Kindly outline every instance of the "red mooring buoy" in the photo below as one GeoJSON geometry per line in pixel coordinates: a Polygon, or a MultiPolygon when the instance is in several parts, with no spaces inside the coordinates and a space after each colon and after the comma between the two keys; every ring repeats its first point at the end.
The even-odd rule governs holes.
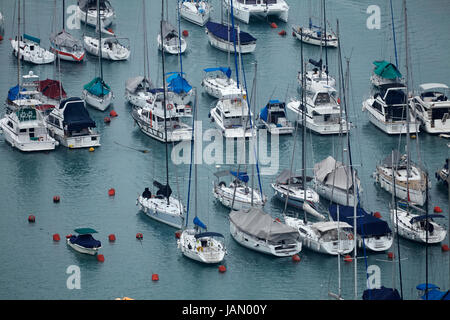
{"type": "Polygon", "coordinates": [[[114,188],[110,188],[108,191],[108,195],[111,196],[115,196],[115,189],[114,188]]]}
{"type": "Polygon", "coordinates": [[[439,206],[435,206],[434,208],[434,212],[437,213],[442,213],[443,211],[439,206]]]}
{"type": "Polygon", "coordinates": [[[157,274],[152,274],[152,281],[158,281],[159,279],[159,275],[157,274]]]}
{"type": "Polygon", "coordinates": [[[110,116],[113,117],[117,117],[118,115],[116,111],[115,110],[111,110],[110,112],[110,116]]]}
{"type": "Polygon", "coordinates": [[[104,119],[104,123],[109,124],[111,121],[110,117],[105,117],[104,119]]]}
{"type": "Polygon", "coordinates": [[[285,30],[283,30],[278,33],[280,36],[286,36],[286,34],[287,34],[285,30]]]}
{"type": "Polygon", "coordinates": [[[53,202],[56,203],[60,202],[60,196],[55,195],[53,198],[53,202]]]}
{"type": "Polygon", "coordinates": [[[353,259],[352,259],[350,255],[345,255],[344,260],[346,262],[352,262],[353,259]]]}
{"type": "Polygon", "coordinates": [[[141,240],[143,239],[143,234],[141,233],[137,233],[136,235],[136,239],[141,240]]]}
{"type": "Polygon", "coordinates": [[[388,252],[387,256],[388,254],[388,259],[392,260],[394,257],[394,253],[392,252],[388,252]]]}
{"type": "Polygon", "coordinates": [[[442,247],[442,251],[445,252],[449,251],[449,246],[447,244],[443,244],[442,247]]]}
{"type": "Polygon", "coordinates": [[[182,231],[180,230],[179,230],[175,232],[175,235],[176,239],[179,239],[181,236],[182,231]]]}
{"type": "Polygon", "coordinates": [[[271,28],[278,28],[277,24],[274,22],[273,22],[270,24],[271,28]]]}
{"type": "Polygon", "coordinates": [[[54,234],[53,237],[53,241],[60,241],[60,235],[58,234],[54,234]]]}
{"type": "Polygon", "coordinates": [[[292,261],[296,262],[300,262],[301,260],[300,256],[297,254],[296,254],[292,256],[292,261]]]}
{"type": "Polygon", "coordinates": [[[97,261],[102,262],[106,261],[105,260],[104,255],[102,254],[98,254],[97,257],[97,261]]]}
{"type": "Polygon", "coordinates": [[[381,216],[380,212],[375,212],[374,215],[374,217],[379,218],[381,218],[381,216]]]}
{"type": "Polygon", "coordinates": [[[225,273],[226,271],[226,267],[224,265],[220,265],[218,268],[219,272],[221,273],[225,273]]]}
{"type": "Polygon", "coordinates": [[[34,215],[30,215],[28,218],[28,220],[30,223],[34,223],[35,221],[35,216],[34,215]]]}
{"type": "Polygon", "coordinates": [[[187,30],[183,30],[182,34],[184,37],[188,37],[189,36],[189,32],[187,30]]]}
{"type": "Polygon", "coordinates": [[[110,234],[108,237],[109,241],[112,242],[116,241],[116,238],[114,234],[110,234]]]}

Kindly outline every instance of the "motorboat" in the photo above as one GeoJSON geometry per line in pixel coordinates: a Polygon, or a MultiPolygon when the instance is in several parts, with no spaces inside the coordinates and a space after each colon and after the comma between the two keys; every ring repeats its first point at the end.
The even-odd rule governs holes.
{"type": "Polygon", "coordinates": [[[270,100],[265,107],[260,110],[259,119],[263,126],[263,128],[266,128],[270,134],[278,135],[291,134],[294,132],[294,127],[293,123],[288,120],[286,110],[286,104],[277,100],[270,100]]]}
{"type": "Polygon", "coordinates": [[[335,88],[336,84],[336,79],[329,75],[327,66],[323,65],[322,60],[316,61],[312,59],[309,59],[309,63],[315,67],[311,70],[307,70],[303,75],[301,71],[298,74],[297,79],[299,86],[299,90],[300,92],[304,84],[306,92],[313,93],[324,88],[328,89],[335,88]]]}
{"type": "Polygon", "coordinates": [[[418,95],[411,99],[410,103],[416,116],[425,132],[433,134],[450,133],[450,121],[448,121],[450,114],[450,101],[448,98],[450,90],[448,86],[444,84],[434,83],[427,83],[419,86],[420,92],[418,95]]]}
{"type": "Polygon", "coordinates": [[[175,55],[181,54],[185,52],[187,47],[187,43],[184,37],[180,36],[174,26],[172,26],[168,21],[162,21],[162,36],[163,42],[161,39],[161,33],[158,34],[157,39],[158,47],[161,51],[164,47],[164,51],[170,54],[175,55]]]}
{"type": "Polygon", "coordinates": [[[239,95],[243,89],[237,87],[237,83],[231,76],[232,72],[230,68],[220,67],[216,68],[208,68],[204,69],[205,75],[201,83],[206,93],[215,98],[219,99],[225,96],[235,95],[239,95]]]}
{"type": "Polygon", "coordinates": [[[210,1],[206,0],[182,0],[178,2],[179,8],[180,16],[186,20],[190,22],[203,27],[210,18],[210,14],[212,7],[210,1]]]}
{"type": "Polygon", "coordinates": [[[229,216],[230,226],[230,232],[233,238],[241,245],[249,249],[266,254],[278,257],[288,257],[299,253],[302,249],[302,243],[299,234],[297,230],[275,219],[270,215],[266,213],[260,208],[252,208],[238,211],[231,211],[229,216]]]}
{"type": "MultiPolygon", "coordinates": [[[[130,47],[128,38],[121,38],[114,36],[112,37],[102,38],[101,41],[101,55],[102,59],[105,59],[115,61],[120,61],[127,60],[130,55],[130,47]]],[[[99,41],[97,37],[84,36],[84,46],[87,52],[95,56],[99,56],[99,41]]]]}
{"type": "Polygon", "coordinates": [[[77,17],[79,20],[88,25],[95,27],[97,26],[98,16],[97,5],[97,1],[99,1],[99,5],[100,9],[99,11],[101,23],[101,27],[105,28],[111,25],[115,18],[116,17],[114,9],[108,0],[82,0],[78,0],[76,11],[77,17]]]}
{"type": "Polygon", "coordinates": [[[97,240],[93,238],[92,234],[98,233],[97,231],[91,228],[80,228],[73,230],[79,235],[73,235],[66,239],[67,244],[76,251],[82,253],[92,255],[96,255],[101,247],[101,241],[97,240]]]}
{"type": "Polygon", "coordinates": [[[438,181],[438,182],[443,183],[447,188],[448,186],[449,168],[449,159],[446,159],[445,161],[445,165],[439,170],[435,173],[435,176],[438,181]]]}
{"type": "Polygon", "coordinates": [[[231,12],[231,8],[233,8],[234,17],[247,24],[249,23],[252,17],[266,19],[270,16],[274,16],[284,22],[288,22],[289,10],[289,6],[285,0],[222,0],[224,6],[227,10],[231,12]]]}
{"type": "Polygon", "coordinates": [[[13,49],[13,53],[17,58],[18,52],[18,46],[20,43],[20,60],[28,62],[35,64],[46,64],[51,63],[55,61],[55,55],[50,51],[45,49],[40,46],[40,39],[26,34],[24,34],[18,39],[17,35],[15,38],[10,40],[13,49]]]}
{"type": "Polygon", "coordinates": [[[248,174],[245,172],[241,172],[225,170],[214,173],[217,178],[217,182],[213,181],[213,195],[221,204],[228,208],[235,210],[240,210],[247,209],[253,206],[256,207],[263,207],[267,201],[267,197],[256,190],[248,186],[249,178],[248,174]],[[228,186],[224,181],[220,181],[220,179],[226,176],[234,177],[232,180],[228,186]]]}
{"type": "Polygon", "coordinates": [[[64,146],[70,148],[87,148],[100,146],[100,136],[94,129],[96,126],[95,122],[91,118],[83,100],[77,97],[72,97],[62,101],[59,107],[53,109],[46,119],[47,124],[50,135],[58,141],[64,146]]]}
{"type": "Polygon", "coordinates": [[[231,52],[235,51],[235,45],[236,47],[236,52],[238,53],[245,54],[254,52],[256,48],[256,43],[257,39],[250,34],[246,32],[240,31],[240,27],[234,28],[230,25],[217,23],[210,21],[208,21],[205,26],[207,27],[205,31],[208,36],[209,42],[212,46],[222,51],[227,52],[231,52]],[[239,39],[240,44],[237,43],[239,39]],[[234,44],[236,41],[236,45],[234,44]]]}

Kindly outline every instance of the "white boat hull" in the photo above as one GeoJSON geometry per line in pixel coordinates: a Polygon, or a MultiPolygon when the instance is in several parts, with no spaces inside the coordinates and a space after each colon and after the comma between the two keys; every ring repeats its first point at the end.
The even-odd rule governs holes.
{"type": "Polygon", "coordinates": [[[202,6],[201,8],[205,11],[202,13],[198,10],[194,3],[190,2],[180,2],[180,16],[184,19],[190,22],[200,26],[204,26],[210,18],[210,11],[211,9],[209,4],[205,2],[199,2],[203,5],[202,6]]]}
{"type": "MultiPolygon", "coordinates": [[[[206,32],[208,36],[209,42],[212,46],[222,51],[227,52],[234,52],[234,46],[233,42],[228,42],[216,37],[206,29],[206,32]]],[[[254,52],[256,48],[256,42],[253,43],[237,45],[236,46],[236,51],[237,53],[246,54],[254,52]]]]}
{"type": "MultiPolygon", "coordinates": [[[[164,52],[174,55],[178,55],[180,52],[180,45],[178,40],[177,39],[176,44],[172,45],[170,45],[166,43],[164,43],[164,52]]],[[[181,38],[181,54],[182,54],[186,51],[187,47],[187,43],[186,43],[185,39],[181,38]]],[[[158,33],[157,40],[159,50],[162,50],[161,36],[158,33]]]]}
{"type": "MultiPolygon", "coordinates": [[[[265,19],[269,16],[275,16],[284,22],[288,21],[289,10],[289,6],[283,1],[278,0],[277,3],[269,4],[266,5],[263,1],[259,1],[262,3],[248,4],[243,4],[235,0],[233,0],[233,9],[234,17],[247,24],[250,22],[251,17],[256,17],[265,19]]],[[[231,11],[231,6],[229,0],[223,0],[223,4],[228,11],[231,11]]]]}
{"type": "MultiPolygon", "coordinates": [[[[54,62],[55,56],[51,51],[46,50],[35,43],[20,41],[21,45],[20,54],[20,60],[28,62],[35,64],[46,64],[54,62]]],[[[13,49],[13,53],[17,58],[18,52],[18,40],[11,40],[11,45],[13,49]]]]}
{"type": "Polygon", "coordinates": [[[184,226],[184,220],[183,216],[184,212],[184,208],[180,201],[170,196],[169,203],[171,204],[167,205],[167,199],[160,199],[156,198],[146,199],[141,196],[138,197],[136,204],[139,209],[143,212],[149,217],[155,220],[175,228],[180,229],[184,226]]]}
{"type": "MultiPolygon", "coordinates": [[[[114,47],[112,50],[108,45],[104,43],[101,50],[102,59],[110,60],[115,61],[122,61],[128,59],[130,55],[130,50],[124,46],[116,43],[113,45],[114,47]]],[[[84,46],[87,52],[92,55],[99,56],[98,39],[96,38],[85,36],[84,39],[84,46]]]]}
{"type": "MultiPolygon", "coordinates": [[[[95,27],[97,26],[98,19],[96,10],[89,10],[87,16],[87,20],[86,17],[86,12],[83,12],[77,5],[76,13],[79,20],[88,25],[95,27]]],[[[100,14],[101,25],[104,29],[105,28],[111,25],[115,18],[115,14],[113,10],[108,10],[100,14]]]]}
{"type": "Polygon", "coordinates": [[[96,255],[101,247],[95,248],[88,248],[82,247],[76,244],[71,243],[70,240],[71,239],[66,239],[66,243],[72,248],[76,251],[80,253],[91,255],[96,255]]]}
{"type": "Polygon", "coordinates": [[[178,247],[181,251],[183,255],[191,259],[202,263],[211,264],[216,264],[222,262],[225,256],[226,252],[225,248],[221,242],[211,237],[205,238],[208,243],[206,247],[203,247],[200,240],[195,239],[193,230],[186,230],[182,232],[179,240],[177,242],[178,247]]]}
{"type": "Polygon", "coordinates": [[[111,91],[106,95],[103,97],[99,97],[94,95],[90,93],[86,90],[82,90],[82,97],[86,102],[89,105],[100,111],[104,111],[111,105],[113,97],[113,95],[111,91]]]}

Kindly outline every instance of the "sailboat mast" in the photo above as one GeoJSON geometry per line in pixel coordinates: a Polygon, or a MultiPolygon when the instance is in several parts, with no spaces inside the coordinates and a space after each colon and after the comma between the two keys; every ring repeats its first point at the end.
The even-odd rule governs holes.
{"type": "Polygon", "coordinates": [[[18,97],[20,97],[20,82],[21,84],[20,77],[20,67],[21,69],[20,60],[20,0],[18,0],[18,25],[17,44],[17,53],[18,67],[18,71],[17,75],[18,79],[18,97]]]}
{"type": "Polygon", "coordinates": [[[323,0],[323,5],[324,27],[325,46],[325,71],[327,84],[328,86],[328,52],[327,47],[328,49],[327,36],[327,30],[326,11],[325,0],[323,0]]]}
{"type": "MultiPolygon", "coordinates": [[[[401,299],[403,299],[403,295],[402,276],[401,259],[400,252],[399,231],[399,226],[398,228],[399,223],[398,218],[398,209],[396,195],[396,186],[395,179],[398,162],[398,160],[395,161],[395,165],[394,166],[394,161],[395,155],[393,150],[392,153],[392,165],[393,187],[393,196],[395,215],[396,223],[395,221],[396,228],[397,246],[398,262],[399,268],[400,290],[401,299]]],[[[409,208],[406,209],[409,210],[409,208]]]]}
{"type": "MultiPolygon", "coordinates": [[[[102,59],[102,54],[101,31],[100,12],[100,0],[97,0],[97,25],[99,38],[98,45],[99,55],[100,73],[100,77],[103,83],[103,76],[102,59]]],[[[102,95],[103,93],[103,84],[102,85],[102,95]]]]}
{"type": "Polygon", "coordinates": [[[65,31],[65,0],[63,0],[62,5],[63,12],[62,15],[62,30],[65,31]]]}
{"type": "Polygon", "coordinates": [[[393,38],[394,44],[394,50],[395,54],[396,66],[398,69],[398,57],[397,53],[396,38],[395,28],[393,12],[393,5],[392,0],[390,0],[391,17],[392,23],[393,38]]]}
{"type": "MultiPolygon", "coordinates": [[[[169,184],[169,179],[168,156],[168,152],[167,129],[167,112],[166,93],[165,70],[165,58],[163,40],[163,30],[164,8],[164,0],[160,0],[162,1],[162,9],[160,27],[161,36],[162,50],[162,71],[163,77],[162,75],[163,83],[163,100],[164,118],[164,122],[165,142],[166,164],[166,188],[168,188],[169,184]]],[[[167,205],[171,204],[170,203],[169,197],[167,197],[167,205]]]]}
{"type": "Polygon", "coordinates": [[[180,2],[178,2],[177,11],[178,29],[179,50],[178,55],[179,53],[180,69],[180,76],[183,77],[183,66],[182,61],[181,44],[181,31],[180,14],[180,2]]]}
{"type": "MultiPolygon", "coordinates": [[[[354,299],[356,300],[358,299],[357,280],[357,205],[356,186],[353,191],[354,193],[354,215],[353,219],[354,233],[353,237],[354,241],[354,299]]],[[[353,180],[355,180],[355,171],[353,171],[353,180]]]]}
{"type": "MultiPolygon", "coordinates": [[[[231,4],[231,18],[232,26],[231,30],[233,33],[233,41],[235,56],[235,66],[236,72],[237,88],[239,88],[239,76],[238,61],[236,43],[236,32],[234,24],[233,3],[233,2],[234,1],[230,0],[231,4]]],[[[237,32],[238,34],[239,32],[239,26],[237,32]]]]}
{"type": "Polygon", "coordinates": [[[409,207],[409,188],[410,166],[410,149],[409,144],[410,136],[410,132],[409,128],[410,124],[409,101],[409,61],[408,46],[407,19],[407,15],[406,0],[403,0],[404,9],[405,27],[405,42],[406,64],[406,95],[405,99],[406,119],[406,139],[407,161],[407,175],[406,184],[408,200],[407,202],[409,207]]]}
{"type": "Polygon", "coordinates": [[[426,300],[428,300],[428,253],[428,249],[429,231],[428,233],[429,225],[428,217],[429,207],[429,200],[428,195],[429,197],[428,188],[428,174],[426,174],[426,198],[425,211],[426,219],[425,217],[426,239],[426,251],[425,255],[426,259],[426,286],[425,285],[426,290],[425,292],[426,296],[426,300]]]}
{"type": "MultiPolygon", "coordinates": [[[[303,115],[302,122],[303,129],[302,132],[302,175],[303,195],[303,205],[306,201],[306,142],[306,110],[305,93],[304,95],[305,89],[304,63],[303,48],[303,42],[301,42],[301,58],[302,64],[301,68],[302,78],[302,89],[301,93],[302,115],[303,115]]],[[[306,223],[307,220],[307,214],[305,210],[304,215],[304,219],[306,223]]]]}

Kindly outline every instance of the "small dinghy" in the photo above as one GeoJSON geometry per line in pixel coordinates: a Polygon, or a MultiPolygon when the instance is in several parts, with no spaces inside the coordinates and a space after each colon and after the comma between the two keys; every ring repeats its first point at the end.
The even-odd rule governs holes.
{"type": "Polygon", "coordinates": [[[186,20],[190,22],[203,27],[210,18],[210,13],[212,7],[208,0],[180,0],[179,5],[180,16],[186,20]]]}
{"type": "Polygon", "coordinates": [[[78,252],[91,255],[96,255],[101,247],[101,242],[93,238],[92,234],[97,233],[97,231],[93,229],[89,228],[80,228],[73,230],[79,235],[73,235],[69,238],[66,241],[68,245],[78,252]]]}

